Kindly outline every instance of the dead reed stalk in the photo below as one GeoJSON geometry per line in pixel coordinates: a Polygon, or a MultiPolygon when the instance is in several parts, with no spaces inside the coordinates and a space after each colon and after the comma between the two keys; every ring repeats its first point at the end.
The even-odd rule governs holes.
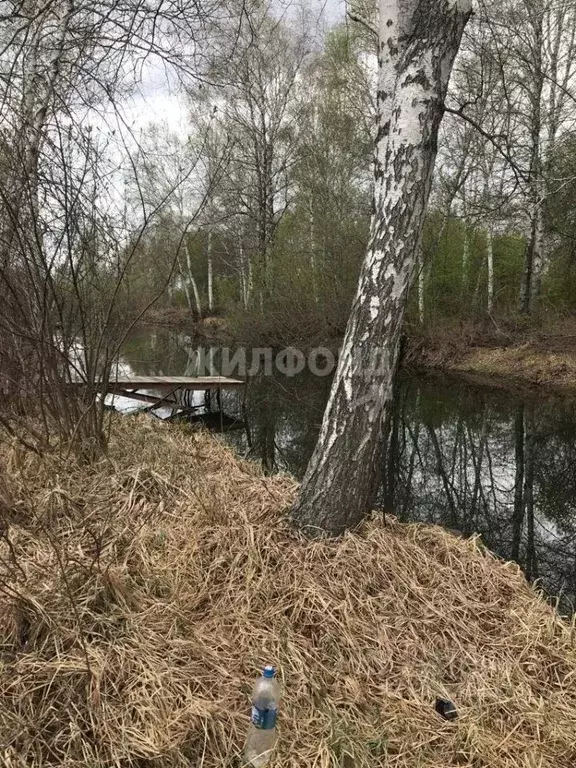
{"type": "Polygon", "coordinates": [[[516,566],[499,562],[476,541],[456,538],[439,528],[373,521],[339,541],[307,541],[288,528],[282,517],[297,487],[288,477],[264,478],[255,466],[239,460],[216,439],[148,422],[123,419],[115,423],[110,462],[89,467],[31,456],[12,464],[12,494],[19,494],[19,517],[9,530],[12,552],[1,544],[0,641],[0,763],[7,768],[89,767],[144,768],[235,766],[248,721],[248,690],[259,666],[268,661],[278,665],[284,692],[277,765],[282,767],[507,768],[572,768],[576,763],[576,656],[573,626],[563,620],[527,584],[516,566]],[[461,717],[453,722],[441,721],[432,708],[437,694],[454,699],[461,717]]]}

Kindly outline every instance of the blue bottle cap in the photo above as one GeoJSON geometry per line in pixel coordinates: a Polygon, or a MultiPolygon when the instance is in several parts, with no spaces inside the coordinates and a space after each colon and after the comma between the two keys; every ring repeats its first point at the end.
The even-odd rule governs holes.
{"type": "Polygon", "coordinates": [[[263,676],[266,678],[272,678],[276,675],[276,671],[274,667],[272,665],[268,665],[264,667],[263,672],[263,676]]]}

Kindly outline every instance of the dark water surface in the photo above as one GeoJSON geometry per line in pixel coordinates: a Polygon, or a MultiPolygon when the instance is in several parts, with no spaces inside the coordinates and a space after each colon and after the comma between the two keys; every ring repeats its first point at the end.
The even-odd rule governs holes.
{"type": "MultiPolygon", "coordinates": [[[[529,579],[537,579],[550,595],[560,597],[562,610],[572,611],[576,597],[576,400],[535,393],[511,393],[462,380],[404,373],[398,383],[386,461],[374,470],[381,476],[378,506],[402,519],[437,523],[468,535],[479,532],[488,547],[502,557],[519,561],[529,579]]],[[[262,462],[267,472],[288,471],[301,478],[316,441],[331,381],[304,372],[296,376],[258,376],[251,379],[245,391],[223,393],[222,410],[240,421],[224,437],[242,455],[262,462]]],[[[137,374],[194,374],[196,344],[180,334],[160,331],[136,336],[126,345],[124,360],[137,374]]]]}

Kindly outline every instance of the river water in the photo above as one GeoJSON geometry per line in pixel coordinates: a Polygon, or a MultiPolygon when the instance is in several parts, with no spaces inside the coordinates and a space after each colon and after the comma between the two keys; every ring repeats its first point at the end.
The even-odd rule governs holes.
{"type": "MultiPolygon", "coordinates": [[[[550,596],[559,597],[562,611],[573,611],[576,595],[576,400],[566,397],[552,397],[546,394],[510,392],[458,379],[403,372],[398,383],[386,461],[374,470],[381,476],[378,507],[402,520],[440,524],[465,535],[480,534],[486,545],[499,556],[519,562],[530,580],[537,580],[550,596]]],[[[267,472],[287,471],[301,478],[316,441],[330,385],[330,378],[314,376],[305,371],[293,377],[278,375],[253,377],[245,390],[223,393],[222,411],[238,420],[222,435],[241,455],[261,462],[267,472]]],[[[160,330],[136,335],[125,345],[123,363],[137,374],[173,375],[194,374],[191,365],[197,345],[181,334],[160,330]]]]}

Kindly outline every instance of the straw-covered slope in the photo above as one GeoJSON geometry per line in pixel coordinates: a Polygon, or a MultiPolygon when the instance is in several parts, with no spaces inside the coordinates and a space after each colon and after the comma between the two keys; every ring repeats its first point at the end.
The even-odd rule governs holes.
{"type": "Polygon", "coordinates": [[[566,768],[576,765],[576,656],[573,631],[528,587],[516,566],[499,562],[474,541],[458,539],[438,528],[373,521],[362,531],[337,542],[306,541],[288,528],[282,517],[297,487],[286,477],[266,478],[213,438],[147,422],[124,419],[115,424],[110,462],[94,467],[64,466],[11,453],[7,458],[15,507],[11,511],[10,548],[2,544],[2,573],[10,562],[10,583],[4,575],[1,594],[0,759],[1,766],[147,766],[235,766],[248,722],[248,692],[259,666],[268,661],[278,665],[284,692],[277,766],[379,766],[444,768],[448,766],[566,768]],[[461,716],[454,722],[441,721],[432,708],[437,694],[453,698],[461,716]]]}

